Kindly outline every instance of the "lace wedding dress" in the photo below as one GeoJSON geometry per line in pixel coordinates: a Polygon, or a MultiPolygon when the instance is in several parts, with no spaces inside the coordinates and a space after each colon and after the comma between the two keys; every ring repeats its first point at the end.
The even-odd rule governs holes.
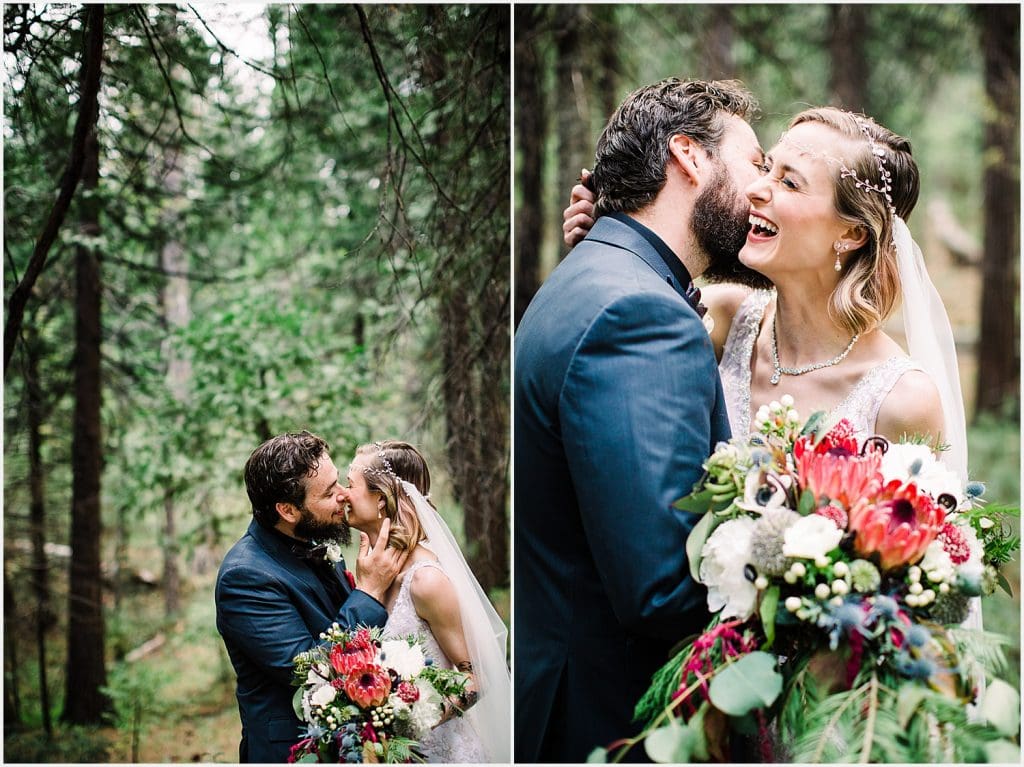
{"type": "MultiPolygon", "coordinates": [[[[730,327],[719,368],[733,437],[751,433],[751,361],[754,346],[766,308],[775,295],[772,290],[759,290],[751,293],[741,304],[730,327]]],[[[865,374],[854,386],[845,398],[827,414],[827,423],[835,423],[844,417],[850,421],[858,440],[874,435],[877,416],[881,404],[901,376],[909,370],[920,369],[911,359],[903,355],[894,355],[865,374]]],[[[812,414],[800,412],[806,418],[812,414]]],[[[780,387],[780,396],[786,392],[780,387]]]]}
{"type": "MultiPolygon", "coordinates": [[[[441,725],[422,738],[420,745],[429,763],[482,763],[487,761],[478,735],[465,717],[457,717],[441,725]]],[[[429,560],[414,563],[407,571],[384,628],[384,634],[395,638],[418,634],[423,639],[425,652],[443,667],[452,669],[453,665],[445,655],[433,635],[428,624],[417,614],[412,600],[410,588],[415,572],[422,567],[435,567],[445,572],[438,563],[429,560]]]]}

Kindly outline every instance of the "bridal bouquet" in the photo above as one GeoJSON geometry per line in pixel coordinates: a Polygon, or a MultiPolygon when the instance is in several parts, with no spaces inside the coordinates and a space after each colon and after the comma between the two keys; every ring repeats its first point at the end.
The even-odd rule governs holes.
{"type": "Polygon", "coordinates": [[[890,443],[879,436],[859,442],[845,419],[821,436],[821,413],[802,426],[788,395],[757,412],[755,436],[720,444],[705,464],[705,475],[676,508],[703,515],[686,544],[693,576],[707,586],[712,622],[656,674],[651,687],[636,708],[636,718],[647,725],[641,735],[593,755],[595,761],[618,757],[641,739],[650,758],[664,762],[713,761],[874,762],[1019,761],[1019,694],[995,675],[1007,671],[999,637],[961,627],[978,596],[1010,586],[998,571],[1020,544],[1004,523],[1017,510],[981,505],[981,483],[962,484],[923,444],[890,443]],[[978,692],[987,675],[988,683],[978,706],[978,692]]]}
{"type": "Polygon", "coordinates": [[[412,762],[418,740],[442,719],[444,699],[464,695],[467,676],[460,672],[435,666],[416,638],[383,639],[380,629],[361,629],[347,633],[336,623],[321,636],[327,643],[295,657],[295,684],[299,686],[293,701],[296,714],[308,726],[304,735],[292,748],[288,762],[412,762]]]}

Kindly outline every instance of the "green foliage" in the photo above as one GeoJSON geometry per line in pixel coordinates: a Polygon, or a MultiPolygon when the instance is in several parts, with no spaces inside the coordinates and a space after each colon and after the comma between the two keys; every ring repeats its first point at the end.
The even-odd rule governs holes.
{"type": "Polygon", "coordinates": [[[709,693],[712,704],[718,709],[731,716],[742,716],[755,709],[768,707],[775,701],[783,687],[783,677],[776,669],[776,657],[766,652],[756,651],[745,655],[727,665],[715,675],[711,682],[709,693]]]}

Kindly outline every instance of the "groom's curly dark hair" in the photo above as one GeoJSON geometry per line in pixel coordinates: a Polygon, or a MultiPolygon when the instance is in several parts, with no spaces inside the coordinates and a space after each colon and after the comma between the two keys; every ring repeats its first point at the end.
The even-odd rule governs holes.
{"type": "Polygon", "coordinates": [[[681,133],[693,140],[713,157],[717,157],[719,144],[725,129],[724,115],[733,115],[749,121],[758,111],[758,102],[741,82],[735,80],[705,81],[670,78],[641,88],[628,95],[610,119],[597,143],[592,184],[597,196],[595,217],[612,212],[634,212],[651,203],[665,184],[670,138],[681,133]]]}
{"type": "Polygon", "coordinates": [[[273,528],[279,517],[276,507],[277,502],[291,503],[298,508],[304,508],[306,489],[306,479],[315,474],[324,455],[330,452],[329,445],[321,438],[307,430],[275,436],[260,445],[251,455],[245,464],[244,478],[254,517],[258,523],[267,528],[273,528]]]}

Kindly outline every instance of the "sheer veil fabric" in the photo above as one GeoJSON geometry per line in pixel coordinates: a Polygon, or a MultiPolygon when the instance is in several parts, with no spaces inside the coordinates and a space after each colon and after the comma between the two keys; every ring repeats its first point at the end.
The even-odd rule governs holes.
{"type": "Polygon", "coordinates": [[[894,215],[894,238],[899,274],[902,287],[902,311],[909,356],[927,373],[938,388],[942,405],[945,431],[941,439],[950,446],[941,456],[943,463],[958,475],[963,484],[968,480],[966,431],[964,407],[952,330],[944,305],[926,270],[922,253],[902,218],[894,215]]]}
{"type": "Polygon", "coordinates": [[[456,541],[444,521],[413,484],[403,481],[403,489],[413,504],[426,538],[422,545],[434,553],[454,587],[458,598],[463,629],[479,692],[479,700],[466,712],[465,717],[477,733],[490,762],[507,763],[511,762],[511,695],[510,676],[506,660],[507,629],[470,569],[456,541]]]}
{"type": "MultiPolygon", "coordinates": [[[[941,455],[942,462],[958,476],[965,485],[968,479],[968,457],[965,414],[952,329],[943,303],[926,270],[922,253],[901,216],[894,216],[894,240],[902,289],[902,311],[909,356],[927,373],[938,388],[942,405],[945,431],[941,438],[950,448],[941,455]]],[[[982,629],[981,599],[971,598],[968,617],[962,625],[968,628],[982,629]]]]}

